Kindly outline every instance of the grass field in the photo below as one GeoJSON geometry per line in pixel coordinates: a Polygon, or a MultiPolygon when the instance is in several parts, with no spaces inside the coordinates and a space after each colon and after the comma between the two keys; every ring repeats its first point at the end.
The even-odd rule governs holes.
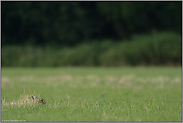
{"type": "Polygon", "coordinates": [[[178,122],[182,121],[182,78],[182,71],[181,67],[132,67],[110,68],[82,68],[79,67],[75,68],[69,67],[67,68],[2,68],[1,81],[1,121],[33,121],[42,121],[46,122],[53,121],[66,121],[70,122],[79,121],[90,121],[94,122],[111,121],[149,121],[153,122],[164,121],[178,122]],[[29,99],[31,95],[39,96],[41,98],[45,99],[47,103],[44,106],[29,99]]]}

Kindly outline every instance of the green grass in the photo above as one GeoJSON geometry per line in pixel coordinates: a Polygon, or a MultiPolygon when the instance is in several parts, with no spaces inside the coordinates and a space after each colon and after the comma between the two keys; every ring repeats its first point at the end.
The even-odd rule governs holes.
{"type": "Polygon", "coordinates": [[[180,67],[132,67],[110,68],[87,68],[69,67],[67,68],[2,68],[1,89],[1,121],[38,121],[36,122],[43,121],[47,122],[50,121],[59,121],[57,122],[66,121],[70,122],[79,121],[94,121],[98,122],[107,121],[149,121],[153,122],[164,121],[178,122],[182,121],[182,107],[181,74],[182,71],[180,67]],[[38,96],[46,100],[47,104],[43,106],[35,103],[28,98],[32,95],[38,96]]]}

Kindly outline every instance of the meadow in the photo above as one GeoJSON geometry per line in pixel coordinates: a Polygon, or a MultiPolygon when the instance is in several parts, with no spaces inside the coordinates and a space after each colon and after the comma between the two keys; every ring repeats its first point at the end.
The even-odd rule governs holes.
{"type": "Polygon", "coordinates": [[[181,67],[107,67],[109,68],[101,67],[71,67],[49,68],[8,68],[2,67],[1,72],[1,122],[5,121],[12,122],[10,121],[45,122],[50,122],[48,121],[56,122],[69,121],[67,122],[86,121],[98,122],[107,121],[113,121],[126,122],[130,121],[161,122],[182,122],[182,71],[181,67]],[[37,104],[29,98],[33,95],[45,99],[47,103],[45,105],[37,104]]]}

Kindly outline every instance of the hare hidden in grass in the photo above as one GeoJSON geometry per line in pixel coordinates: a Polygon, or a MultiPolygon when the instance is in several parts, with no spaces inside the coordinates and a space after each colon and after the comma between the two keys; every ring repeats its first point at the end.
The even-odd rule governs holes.
{"type": "Polygon", "coordinates": [[[42,105],[46,104],[46,101],[43,99],[41,99],[35,96],[32,96],[33,101],[34,100],[37,100],[39,104],[44,104],[42,105]]]}

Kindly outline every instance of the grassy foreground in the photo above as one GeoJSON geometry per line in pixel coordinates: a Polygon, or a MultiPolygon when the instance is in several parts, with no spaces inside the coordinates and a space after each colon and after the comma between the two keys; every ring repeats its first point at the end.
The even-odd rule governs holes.
{"type": "Polygon", "coordinates": [[[182,121],[182,108],[181,73],[182,69],[178,67],[177,68],[169,67],[138,67],[134,68],[132,67],[110,68],[84,68],[79,68],[2,68],[1,81],[1,121],[24,121],[31,122],[38,121],[36,122],[42,121],[46,122],[53,121],[68,121],[72,122],[77,121],[119,121],[151,121],[178,122],[182,121]],[[46,100],[47,104],[43,105],[38,104],[29,99],[32,94],[46,100]]]}

